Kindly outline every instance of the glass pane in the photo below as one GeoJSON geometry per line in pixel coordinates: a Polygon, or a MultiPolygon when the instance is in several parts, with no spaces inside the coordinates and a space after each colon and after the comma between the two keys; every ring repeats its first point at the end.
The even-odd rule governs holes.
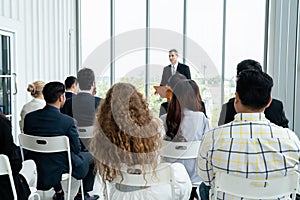
{"type": "MultiPolygon", "coordinates": [[[[183,6],[184,1],[180,0],[165,0],[161,1],[150,1],[150,27],[152,28],[156,28],[169,30],[174,31],[181,34],[183,33],[183,6]]],[[[176,48],[178,47],[174,47],[172,48],[176,48]]]]}
{"type": "Polygon", "coordinates": [[[224,97],[225,101],[234,96],[235,88],[236,67],[239,62],[246,59],[251,59],[255,60],[259,62],[263,65],[264,60],[264,44],[265,6],[266,2],[261,0],[227,0],[226,33],[226,45],[225,68],[225,84],[224,97]]]}
{"type": "Polygon", "coordinates": [[[6,115],[10,115],[11,113],[11,78],[1,78],[0,76],[0,112],[4,113],[6,115]]]}
{"type": "Polygon", "coordinates": [[[187,63],[190,67],[191,71],[191,77],[199,84],[202,99],[205,103],[208,118],[210,119],[210,124],[214,127],[216,126],[219,117],[221,101],[221,81],[222,59],[222,32],[223,27],[222,23],[223,13],[223,1],[215,0],[205,1],[207,0],[189,0],[187,3],[187,63]]]}
{"type": "Polygon", "coordinates": [[[0,45],[1,49],[0,50],[1,54],[0,59],[0,75],[10,75],[11,73],[11,68],[10,51],[10,38],[8,36],[0,35],[0,45]]]}
{"type": "Polygon", "coordinates": [[[160,104],[166,100],[159,97],[159,95],[154,95],[154,85],[159,85],[160,83],[163,70],[164,67],[170,64],[168,56],[168,51],[172,49],[176,49],[179,54],[178,62],[182,62],[183,44],[183,6],[184,1],[180,0],[165,0],[163,1],[150,1],[150,59],[150,86],[149,101],[149,105],[155,116],[159,115],[160,104]]]}
{"type": "Polygon", "coordinates": [[[127,82],[131,83],[137,87],[140,91],[144,93],[145,89],[145,56],[146,34],[145,30],[146,22],[146,1],[136,0],[130,0],[126,1],[122,0],[115,0],[115,29],[116,33],[115,42],[115,82],[127,82]],[[135,6],[128,6],[133,5],[135,6]]]}
{"type": "Polygon", "coordinates": [[[98,47],[105,42],[110,39],[110,1],[88,0],[90,1],[81,1],[81,26],[82,58],[83,63],[92,52],[98,47]]]}
{"type": "Polygon", "coordinates": [[[0,35],[0,63],[0,112],[2,112],[6,115],[11,115],[11,80],[10,76],[11,74],[10,45],[10,39],[8,36],[0,35]]]}
{"type": "Polygon", "coordinates": [[[104,97],[104,95],[110,86],[110,34],[110,1],[88,0],[90,1],[81,1],[81,42],[82,66],[85,67],[91,68],[94,70],[96,78],[97,93],[96,95],[100,97],[104,97]]]}

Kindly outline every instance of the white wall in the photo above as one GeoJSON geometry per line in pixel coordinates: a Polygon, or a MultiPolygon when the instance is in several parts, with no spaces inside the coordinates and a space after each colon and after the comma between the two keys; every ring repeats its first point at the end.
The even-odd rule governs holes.
{"type": "Polygon", "coordinates": [[[0,0],[0,29],[3,30],[13,32],[15,37],[15,62],[14,71],[17,75],[18,92],[15,99],[16,105],[13,113],[16,117],[13,121],[13,126],[18,131],[17,122],[19,118],[20,111],[24,103],[32,99],[26,89],[28,84],[36,80],[42,80],[46,82],[55,80],[64,81],[65,77],[69,75],[76,75],[76,37],[75,32],[76,26],[75,19],[76,9],[75,0],[0,0]]]}

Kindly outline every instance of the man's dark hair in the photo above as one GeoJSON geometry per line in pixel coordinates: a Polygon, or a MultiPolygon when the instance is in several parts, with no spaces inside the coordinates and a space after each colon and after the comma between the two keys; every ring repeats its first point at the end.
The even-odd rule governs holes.
{"type": "Polygon", "coordinates": [[[77,83],[77,78],[73,76],[69,76],[65,79],[65,83],[64,81],[66,89],[68,89],[72,87],[72,85],[77,83]]]}
{"type": "Polygon", "coordinates": [[[237,77],[237,82],[236,91],[238,94],[242,104],[248,107],[255,109],[262,109],[268,104],[271,97],[271,90],[273,86],[273,81],[271,77],[267,74],[261,71],[251,69],[249,70],[245,70],[241,71],[237,77]]]}
{"type": "Polygon", "coordinates": [[[47,104],[48,103],[54,103],[58,100],[59,96],[60,96],[65,93],[65,87],[63,83],[59,82],[49,82],[44,86],[43,93],[44,98],[47,104]]]}
{"type": "Polygon", "coordinates": [[[84,68],[79,71],[78,71],[77,75],[77,79],[79,86],[80,89],[83,90],[90,90],[95,80],[95,76],[93,70],[88,68],[84,68]]]}
{"type": "Polygon", "coordinates": [[[259,62],[256,61],[251,59],[246,59],[248,60],[244,60],[237,65],[237,76],[241,71],[245,70],[250,69],[261,71],[262,71],[262,67],[259,62]]]}

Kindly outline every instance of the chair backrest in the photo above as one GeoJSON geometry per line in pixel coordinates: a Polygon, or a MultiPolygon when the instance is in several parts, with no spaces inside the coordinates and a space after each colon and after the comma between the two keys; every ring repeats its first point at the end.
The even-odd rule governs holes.
{"type": "Polygon", "coordinates": [[[93,136],[93,126],[89,126],[85,127],[80,127],[76,128],[78,129],[79,138],[92,138],[93,136]]]}
{"type": "Polygon", "coordinates": [[[161,155],[162,157],[178,159],[188,159],[197,158],[199,149],[201,142],[201,141],[181,142],[175,142],[163,140],[162,143],[162,151],[161,155]]]}
{"type": "Polygon", "coordinates": [[[17,194],[13,178],[11,167],[9,160],[7,156],[3,154],[0,154],[0,175],[8,175],[9,177],[10,182],[12,190],[13,195],[15,200],[17,200],[17,194]]]}
{"type": "MultiPolygon", "coordinates": [[[[68,164],[69,168],[68,177],[69,178],[68,191],[71,191],[71,180],[72,168],[71,157],[69,139],[67,136],[53,136],[49,137],[35,136],[23,134],[19,134],[18,136],[21,152],[22,159],[24,160],[24,154],[23,149],[26,149],[30,151],[42,153],[52,153],[63,152],[67,152],[68,156],[68,164]]],[[[68,199],[70,199],[70,192],[68,192],[68,199]]]]}
{"type": "MultiPolygon", "coordinates": [[[[159,164],[156,170],[156,175],[154,175],[151,169],[146,169],[145,180],[143,174],[134,174],[128,173],[125,169],[122,171],[123,175],[123,181],[121,176],[117,176],[114,180],[113,182],[118,183],[125,184],[123,185],[138,186],[150,186],[164,184],[171,184],[172,182],[172,172],[171,165],[168,163],[163,163],[159,164]]],[[[136,166],[131,168],[134,169],[142,169],[138,166],[136,166]]]]}
{"type": "Polygon", "coordinates": [[[214,199],[217,199],[217,192],[224,192],[231,195],[244,198],[251,199],[277,199],[280,197],[286,196],[289,197],[292,193],[292,199],[295,199],[298,186],[299,177],[298,173],[294,172],[282,177],[278,178],[273,178],[266,180],[258,180],[241,177],[232,174],[228,174],[225,172],[217,172],[216,175],[215,180],[214,195],[214,199]]]}
{"type": "MultiPolygon", "coordinates": [[[[175,196],[174,183],[174,173],[170,163],[160,163],[157,167],[154,175],[153,171],[150,166],[146,168],[145,180],[144,178],[144,174],[142,173],[136,174],[132,173],[128,173],[125,169],[122,171],[123,177],[123,181],[121,176],[117,176],[113,181],[115,183],[132,186],[153,186],[157,185],[166,184],[171,185],[171,190],[172,198],[173,200],[175,196]]],[[[136,166],[131,169],[142,169],[138,166],[136,166]]]]}

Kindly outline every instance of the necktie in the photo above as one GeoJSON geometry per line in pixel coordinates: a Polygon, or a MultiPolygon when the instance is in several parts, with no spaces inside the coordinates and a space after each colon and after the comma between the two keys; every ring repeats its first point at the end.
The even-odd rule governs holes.
{"type": "Polygon", "coordinates": [[[175,73],[175,68],[172,64],[171,70],[172,68],[172,75],[176,74],[175,73]]]}

